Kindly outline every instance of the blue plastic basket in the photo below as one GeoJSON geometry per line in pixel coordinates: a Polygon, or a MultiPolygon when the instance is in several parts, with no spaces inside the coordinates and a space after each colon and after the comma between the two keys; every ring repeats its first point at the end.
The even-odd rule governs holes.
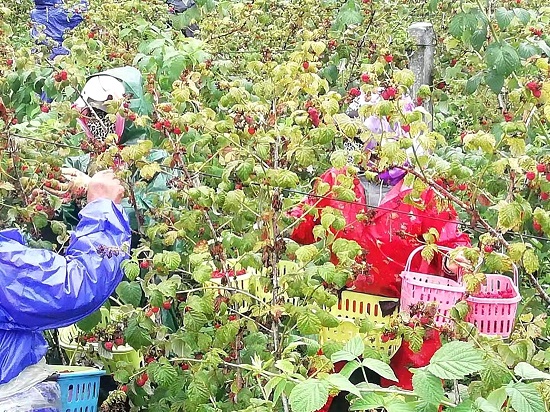
{"type": "Polygon", "coordinates": [[[98,412],[98,401],[100,385],[100,377],[105,374],[105,371],[87,367],[69,366],[60,366],[57,368],[60,372],[71,371],[64,373],[59,373],[58,381],[61,391],[61,401],[62,403],[61,412],[98,412]]]}

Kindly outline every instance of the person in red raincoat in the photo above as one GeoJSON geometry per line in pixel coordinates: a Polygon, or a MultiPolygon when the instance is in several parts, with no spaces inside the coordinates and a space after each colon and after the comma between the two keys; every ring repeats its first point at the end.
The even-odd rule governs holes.
{"type": "MultiPolygon", "coordinates": [[[[413,189],[404,185],[405,172],[401,167],[382,171],[373,183],[360,174],[353,177],[353,188],[356,198],[354,202],[340,201],[332,192],[333,187],[339,185],[339,177],[348,175],[348,167],[340,169],[332,168],[321,175],[316,184],[322,182],[329,185],[330,189],[323,197],[316,196],[315,188],[303,202],[291,211],[291,215],[302,220],[290,235],[292,239],[301,244],[310,244],[316,242],[312,229],[319,224],[323,208],[330,207],[341,211],[346,221],[345,229],[335,232],[336,237],[356,241],[366,255],[368,272],[357,275],[351,287],[353,291],[388,297],[400,297],[401,280],[400,275],[411,252],[426,241],[423,235],[433,229],[437,230],[436,245],[452,248],[471,245],[467,234],[460,232],[457,213],[451,204],[439,198],[433,189],[427,188],[415,202],[422,207],[416,207],[405,201],[413,189]]],[[[408,389],[412,388],[412,375],[408,368],[426,366],[435,352],[441,345],[438,330],[428,332],[423,346],[417,354],[410,349],[406,340],[390,364],[399,378],[399,383],[386,381],[381,383],[386,386],[395,385],[408,389]]],[[[447,262],[439,257],[428,263],[418,254],[411,266],[421,272],[452,277],[456,277],[455,271],[446,268],[447,262]]],[[[409,136],[398,123],[392,124],[385,120],[372,116],[365,121],[366,127],[373,133],[392,135],[397,139],[401,136],[409,136]]],[[[401,106],[405,112],[415,110],[411,98],[405,97],[401,106]]],[[[380,97],[373,95],[368,103],[362,94],[362,104],[374,103],[380,97]]],[[[333,254],[332,262],[337,264],[337,258],[333,254]]],[[[367,144],[367,151],[374,146],[367,144]]],[[[365,148],[361,141],[360,150],[365,148]]]]}

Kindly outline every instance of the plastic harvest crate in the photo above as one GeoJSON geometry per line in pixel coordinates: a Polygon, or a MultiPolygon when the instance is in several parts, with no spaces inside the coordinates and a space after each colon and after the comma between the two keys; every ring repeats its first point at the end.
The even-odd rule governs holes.
{"type": "Polygon", "coordinates": [[[60,412],[98,412],[98,401],[100,385],[100,377],[105,374],[105,371],[87,367],[63,366],[54,366],[58,371],[64,373],[59,373],[57,379],[61,392],[61,408],[60,412]]]}
{"type": "MultiPolygon", "coordinates": [[[[398,298],[391,298],[350,291],[343,291],[339,302],[330,309],[331,314],[337,317],[341,324],[335,328],[322,328],[320,335],[321,342],[323,343],[329,340],[344,342],[348,341],[353,337],[360,334],[360,328],[355,323],[356,320],[367,319],[375,323],[387,325],[391,319],[391,315],[397,311],[397,304],[393,313],[385,316],[384,317],[379,303],[389,301],[398,302],[398,298]]],[[[366,344],[376,349],[382,350],[391,358],[401,345],[401,337],[383,343],[381,339],[382,333],[378,331],[372,334],[364,334],[364,340],[366,344]]]]}
{"type": "MultiPolygon", "coordinates": [[[[252,294],[265,303],[270,303],[272,299],[272,293],[264,290],[258,282],[259,275],[249,268],[245,274],[228,277],[228,283],[223,287],[227,287],[248,292],[252,294]]],[[[296,270],[297,266],[295,263],[288,261],[280,261],[279,266],[280,274],[283,275],[289,271],[296,270]]],[[[207,286],[214,286],[222,284],[222,278],[212,278],[210,282],[207,282],[207,286]]],[[[239,304],[239,309],[244,311],[248,310],[248,303],[239,304]]],[[[296,303],[295,299],[288,298],[284,293],[283,298],[285,302],[291,302],[296,303]]],[[[242,268],[236,263],[232,269],[236,271],[242,268]]],[[[224,292],[223,288],[218,289],[218,293],[223,294],[224,292]]]]}
{"type": "MultiPolygon", "coordinates": [[[[143,362],[142,357],[138,351],[127,345],[115,346],[110,352],[112,355],[112,359],[109,359],[104,356],[100,356],[105,369],[109,373],[113,373],[117,370],[116,366],[117,362],[123,361],[133,365],[135,369],[139,369],[143,362]]],[[[87,343],[84,345],[80,345],[74,340],[81,332],[75,324],[68,327],[59,329],[59,342],[60,346],[66,353],[69,359],[73,359],[76,351],[86,351],[90,344],[95,351],[99,353],[98,349],[99,343],[87,343]]],[[[98,326],[105,326],[112,321],[117,319],[119,312],[114,308],[108,309],[103,307],[100,309],[102,318],[98,326]]]]}
{"type": "Polygon", "coordinates": [[[498,335],[504,338],[508,338],[513,330],[518,304],[521,299],[518,287],[518,274],[516,266],[514,264],[513,269],[514,281],[505,275],[493,274],[486,275],[487,281],[481,288],[482,293],[503,291],[508,289],[513,292],[514,296],[509,298],[493,298],[468,296],[467,301],[470,307],[470,311],[466,319],[477,327],[480,333],[490,335],[498,335]]]}
{"type": "MultiPolygon", "coordinates": [[[[435,317],[435,321],[436,325],[440,326],[445,323],[449,322],[450,312],[451,308],[464,296],[466,289],[462,284],[448,278],[411,271],[411,266],[412,260],[416,254],[422,250],[425,246],[420,246],[411,252],[401,275],[402,279],[400,306],[400,312],[409,312],[410,306],[420,302],[438,302],[438,313],[435,317]]],[[[450,252],[452,249],[440,246],[438,246],[438,250],[450,252]]]]}

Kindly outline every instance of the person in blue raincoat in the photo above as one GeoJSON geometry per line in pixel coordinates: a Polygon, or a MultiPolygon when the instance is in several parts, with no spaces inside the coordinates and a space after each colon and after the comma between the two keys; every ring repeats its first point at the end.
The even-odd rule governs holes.
{"type": "Polygon", "coordinates": [[[42,362],[49,347],[41,332],[70,325],[99,309],[113,292],[123,277],[121,262],[128,257],[131,233],[128,219],[120,205],[124,194],[124,188],[111,171],[103,171],[95,174],[88,182],[87,205],[79,212],[80,220],[72,235],[65,256],[46,250],[28,248],[20,231],[14,229],[0,230],[0,411],[3,395],[10,392],[10,386],[20,374],[42,362]]]}
{"type": "Polygon", "coordinates": [[[31,35],[37,39],[43,35],[47,38],[43,43],[50,47],[51,51],[50,59],[54,59],[57,55],[66,55],[70,52],[62,45],[64,38],[65,31],[73,29],[79,25],[84,19],[83,13],[88,9],[88,0],[82,0],[75,6],[69,8],[65,5],[63,0],[34,0],[35,7],[31,12],[31,20],[32,26],[31,35]]]}

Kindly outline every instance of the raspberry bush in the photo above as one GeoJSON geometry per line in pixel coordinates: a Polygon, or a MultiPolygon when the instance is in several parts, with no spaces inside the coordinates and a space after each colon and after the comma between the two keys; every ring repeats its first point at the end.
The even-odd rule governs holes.
{"type": "MultiPolygon", "coordinates": [[[[453,3],[436,1],[218,1],[202,0],[185,14],[173,14],[162,0],[104,2],[92,0],[84,22],[66,35],[65,45],[72,53],[49,62],[47,46],[36,45],[28,34],[30,0],[0,10],[0,226],[24,228],[37,246],[63,251],[76,212],[83,204],[82,193],[57,197],[42,189],[64,189],[60,169],[68,158],[89,154],[88,172],[111,166],[127,184],[135,242],[131,259],[123,264],[126,277],[109,303],[121,307],[124,320],[105,329],[96,314],[80,323],[82,343],[97,342],[107,353],[126,343],[142,353],[145,361],[141,369],[120,361],[113,378],[121,385],[101,410],[114,411],[127,401],[134,411],[316,411],[340,391],[349,391],[354,411],[385,407],[389,411],[482,410],[546,411],[550,404],[548,309],[550,211],[549,95],[550,9],[540,0],[453,3]],[[400,315],[382,335],[384,340],[404,337],[403,356],[427,356],[419,348],[436,354],[412,376],[412,391],[351,383],[348,378],[362,363],[389,381],[397,381],[387,355],[355,338],[346,343],[318,342],[320,329],[339,325],[328,310],[362,263],[359,244],[335,238],[345,223],[337,210],[325,209],[314,232],[317,242],[303,247],[288,239],[297,222],[288,212],[311,190],[314,179],[329,167],[349,168],[335,190],[341,200],[353,201],[352,178],[368,163],[364,153],[353,152],[351,165],[342,143],[356,135],[369,136],[361,123],[345,114],[350,101],[361,93],[381,90],[382,102],[359,110],[362,116],[374,114],[400,123],[406,135],[418,137],[425,152],[414,156],[406,180],[415,189],[409,201],[428,186],[457,208],[474,245],[463,252],[476,269],[464,275],[470,293],[478,295],[486,273],[507,272],[513,263],[520,268],[522,301],[511,342],[479,335],[465,320],[469,306],[461,301],[454,310],[455,328],[435,328],[431,308],[419,308],[412,317],[400,315]],[[76,125],[77,114],[71,107],[88,75],[125,64],[136,67],[143,75],[144,98],[140,110],[128,104],[111,108],[144,133],[145,138],[130,145],[117,145],[112,135],[104,142],[89,141],[76,125]],[[421,88],[413,103],[433,102],[434,114],[404,113],[399,103],[415,80],[407,64],[413,45],[405,30],[412,22],[431,21],[438,35],[434,84],[421,88]],[[200,36],[187,39],[182,30],[198,20],[200,36]],[[234,287],[246,277],[249,287],[245,292],[234,287]],[[336,374],[333,362],[349,362],[336,374]],[[434,344],[434,334],[444,337],[441,348],[434,344]],[[339,264],[330,263],[330,250],[338,256],[339,264]],[[53,101],[44,103],[42,92],[53,101]]],[[[382,148],[371,161],[380,169],[403,164],[410,137],[382,148]]],[[[436,232],[425,233],[426,259],[435,252],[436,232]]],[[[375,326],[362,324],[365,333],[375,326]]]]}

